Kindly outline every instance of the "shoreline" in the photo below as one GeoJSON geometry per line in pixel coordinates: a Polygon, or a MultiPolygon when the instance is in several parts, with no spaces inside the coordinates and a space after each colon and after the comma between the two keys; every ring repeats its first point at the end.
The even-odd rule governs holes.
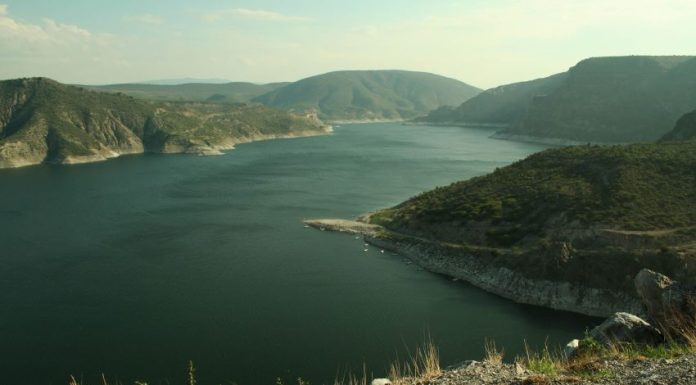
{"type": "Polygon", "coordinates": [[[365,242],[396,253],[409,259],[419,266],[431,272],[462,280],[483,290],[518,303],[539,306],[561,311],[567,311],[595,317],[607,317],[616,312],[627,312],[639,315],[643,310],[640,301],[624,293],[595,288],[590,288],[569,282],[559,282],[544,280],[531,279],[508,268],[495,266],[483,262],[473,254],[456,250],[451,246],[424,239],[420,239],[390,232],[381,226],[367,223],[368,217],[364,216],[356,221],[333,219],[302,221],[307,225],[325,231],[332,231],[363,235],[365,242]]]}
{"type": "Polygon", "coordinates": [[[405,122],[408,120],[402,119],[348,119],[346,120],[325,120],[329,124],[359,124],[380,123],[394,123],[405,122]]]}
{"type": "MultiPolygon", "coordinates": [[[[492,139],[503,140],[526,143],[539,144],[553,146],[571,146],[592,144],[593,145],[618,145],[629,144],[624,142],[609,142],[587,141],[582,141],[560,138],[546,137],[509,133],[502,131],[498,131],[488,137],[492,139]]],[[[496,129],[501,130],[509,128],[512,125],[499,123],[477,123],[455,122],[437,122],[417,121],[407,120],[402,123],[403,125],[416,126],[449,127],[475,128],[490,129],[496,129]]]]}
{"type": "Polygon", "coordinates": [[[510,127],[508,124],[496,123],[473,123],[451,122],[436,122],[416,121],[410,120],[403,123],[404,125],[415,126],[449,127],[475,128],[494,129],[502,129],[510,127]]]}
{"type": "Polygon", "coordinates": [[[574,146],[591,144],[594,145],[619,145],[626,144],[628,143],[611,142],[579,141],[567,139],[546,137],[541,137],[526,135],[514,134],[502,132],[497,132],[489,137],[493,139],[504,140],[527,143],[540,144],[554,146],[574,146]]]}
{"type": "Polygon", "coordinates": [[[220,144],[213,145],[190,143],[184,146],[180,146],[174,145],[168,149],[166,145],[159,151],[151,151],[143,149],[139,151],[132,151],[124,150],[120,152],[115,150],[108,150],[108,152],[97,152],[93,154],[80,156],[68,156],[63,159],[57,160],[48,160],[42,159],[22,161],[22,160],[4,163],[0,163],[0,171],[6,169],[15,169],[46,164],[66,166],[102,162],[129,155],[158,154],[166,155],[183,154],[206,156],[211,156],[222,155],[229,151],[234,150],[236,145],[262,141],[284,139],[291,139],[316,136],[329,135],[333,133],[333,127],[327,124],[323,129],[315,130],[307,130],[300,133],[282,134],[260,134],[252,135],[241,138],[231,138],[220,144]]]}

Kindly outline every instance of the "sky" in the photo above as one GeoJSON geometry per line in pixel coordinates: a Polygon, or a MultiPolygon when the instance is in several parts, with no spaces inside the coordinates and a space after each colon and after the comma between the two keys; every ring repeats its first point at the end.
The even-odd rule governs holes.
{"type": "Polygon", "coordinates": [[[696,0],[486,0],[430,0],[426,1],[366,0],[335,1],[331,0],[195,0],[0,0],[0,79],[36,76],[46,76],[65,83],[102,84],[176,78],[216,78],[260,83],[295,80],[329,71],[351,69],[401,69],[431,72],[457,79],[482,88],[542,77],[564,71],[586,57],[629,55],[696,55],[696,0]]]}

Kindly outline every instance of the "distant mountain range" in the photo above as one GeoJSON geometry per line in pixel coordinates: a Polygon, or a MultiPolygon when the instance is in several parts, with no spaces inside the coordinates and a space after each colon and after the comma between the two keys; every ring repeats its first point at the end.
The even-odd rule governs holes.
{"type": "Polygon", "coordinates": [[[21,166],[42,163],[78,163],[102,160],[124,154],[148,152],[172,153],[181,152],[211,154],[223,149],[232,148],[234,144],[267,138],[311,135],[329,132],[331,129],[312,117],[301,117],[263,106],[235,105],[221,103],[169,102],[153,102],[141,101],[125,95],[91,91],[78,87],[65,85],[46,78],[28,78],[0,82],[0,168],[21,166]]]}
{"type": "Polygon", "coordinates": [[[164,85],[178,85],[195,83],[200,84],[217,84],[232,83],[231,80],[216,78],[190,78],[185,78],[161,79],[126,83],[127,84],[141,84],[164,85]]]}
{"type": "Polygon", "coordinates": [[[289,110],[316,110],[322,119],[333,120],[400,120],[412,118],[444,105],[457,105],[478,94],[481,90],[460,81],[428,73],[391,70],[381,71],[344,71],[332,72],[303,79],[260,96],[252,100],[274,107],[289,110]]]}
{"type": "Polygon", "coordinates": [[[552,140],[574,142],[618,143],[650,141],[657,140],[671,130],[678,118],[686,112],[696,108],[696,58],[689,56],[630,56],[597,58],[583,60],[567,72],[536,80],[497,87],[486,91],[455,108],[440,108],[417,120],[421,122],[445,124],[497,124],[506,126],[497,136],[504,138],[538,141],[552,140]]]}
{"type": "Polygon", "coordinates": [[[42,78],[0,81],[0,166],[6,167],[47,161],[65,163],[102,159],[120,154],[147,151],[170,152],[193,151],[205,152],[228,147],[237,142],[264,136],[301,134],[321,130],[319,121],[300,117],[314,111],[319,118],[330,121],[367,121],[415,119],[423,123],[493,125],[502,128],[495,136],[516,140],[549,141],[556,143],[617,143],[636,142],[681,140],[692,133],[693,114],[684,117],[673,133],[667,134],[681,116],[696,108],[696,58],[684,56],[655,57],[631,56],[586,59],[568,71],[545,78],[497,87],[484,92],[463,82],[428,73],[392,70],[374,71],[339,71],[311,77],[292,83],[255,84],[242,82],[218,84],[196,83],[174,85],[128,84],[72,87],[42,78]]]}
{"type": "Polygon", "coordinates": [[[153,84],[140,84],[132,83],[97,86],[82,85],[82,87],[94,90],[115,93],[122,93],[140,99],[162,101],[207,101],[223,103],[245,103],[258,96],[284,86],[289,83],[274,83],[261,85],[243,82],[230,82],[221,84],[201,83],[191,83],[171,85],[153,84]]]}
{"type": "Polygon", "coordinates": [[[481,90],[456,80],[432,74],[419,72],[387,70],[377,71],[339,71],[311,77],[292,83],[282,83],[258,84],[238,82],[219,84],[208,84],[198,83],[171,85],[137,84],[120,84],[100,86],[81,86],[90,89],[109,92],[119,92],[141,99],[165,101],[206,101],[224,103],[254,102],[289,111],[299,112],[314,111],[320,118],[332,121],[343,120],[367,121],[374,120],[401,120],[413,118],[445,105],[458,105],[480,92],[481,90]]]}

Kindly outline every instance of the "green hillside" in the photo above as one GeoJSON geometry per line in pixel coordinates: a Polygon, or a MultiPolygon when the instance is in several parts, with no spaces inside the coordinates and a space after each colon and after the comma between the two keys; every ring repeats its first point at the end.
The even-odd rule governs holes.
{"type": "Polygon", "coordinates": [[[475,123],[501,123],[509,125],[498,135],[502,137],[534,139],[557,139],[581,142],[608,143],[653,142],[671,130],[674,124],[683,114],[696,108],[696,58],[688,56],[667,56],[661,57],[631,56],[619,57],[591,58],[582,61],[565,73],[542,79],[499,87],[485,92],[454,109],[434,111],[420,121],[440,123],[445,122],[458,124],[475,123]]]}
{"type": "Polygon", "coordinates": [[[293,136],[326,132],[327,128],[320,121],[297,116],[262,106],[233,105],[213,103],[152,103],[140,101],[125,95],[90,91],[79,87],[69,86],[44,78],[6,80],[0,83],[0,168],[21,166],[45,162],[60,163],[73,163],[102,160],[123,154],[149,152],[183,152],[212,153],[220,149],[231,148],[234,144],[262,138],[293,136]]]}
{"type": "Polygon", "coordinates": [[[247,102],[256,97],[284,86],[289,83],[256,84],[243,82],[233,82],[221,84],[201,83],[193,83],[174,85],[142,84],[118,84],[99,86],[80,85],[82,87],[94,90],[115,93],[119,92],[140,99],[160,101],[209,101],[227,103],[247,102]]]}
{"type": "Polygon", "coordinates": [[[666,142],[673,141],[683,141],[692,140],[696,139],[696,111],[693,111],[681,117],[677,122],[675,129],[666,134],[660,141],[666,142]]]}
{"type": "Polygon", "coordinates": [[[696,57],[617,57],[589,59],[581,62],[570,70],[566,81],[556,90],[544,98],[536,98],[522,124],[509,130],[509,133],[583,141],[606,142],[628,142],[655,141],[671,130],[679,117],[696,107],[696,57]]]}
{"type": "Polygon", "coordinates": [[[646,267],[685,279],[696,279],[696,145],[694,140],[668,143],[603,146],[593,145],[573,146],[546,150],[487,175],[459,182],[424,193],[394,207],[374,214],[370,220],[400,234],[444,242],[461,248],[491,264],[509,268],[531,277],[555,281],[577,282],[590,287],[624,290],[632,294],[632,278],[641,268],[646,267]]]}
{"type": "Polygon", "coordinates": [[[316,76],[301,80],[256,98],[255,101],[278,108],[297,111],[316,110],[322,119],[337,120],[398,120],[412,118],[444,105],[457,105],[479,93],[479,89],[453,79],[427,73],[403,71],[339,71],[316,76]]]}
{"type": "Polygon", "coordinates": [[[535,97],[543,96],[555,89],[565,80],[567,74],[563,73],[544,78],[501,86],[487,90],[472,98],[457,107],[445,106],[432,111],[426,116],[418,118],[415,121],[444,124],[448,123],[459,124],[490,124],[507,126],[518,123],[524,118],[535,97]]]}

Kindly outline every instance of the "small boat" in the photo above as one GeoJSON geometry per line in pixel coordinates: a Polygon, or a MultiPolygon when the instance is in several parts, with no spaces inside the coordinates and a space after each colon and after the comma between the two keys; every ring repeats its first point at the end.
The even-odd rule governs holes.
{"type": "Polygon", "coordinates": [[[365,250],[364,248],[364,252],[367,252],[368,251],[367,247],[365,250]]]}
{"type": "Polygon", "coordinates": [[[304,228],[308,228],[311,226],[307,225],[304,225],[304,228]]]}
{"type": "Polygon", "coordinates": [[[385,253],[385,250],[383,250],[379,251],[383,254],[385,253]]]}

